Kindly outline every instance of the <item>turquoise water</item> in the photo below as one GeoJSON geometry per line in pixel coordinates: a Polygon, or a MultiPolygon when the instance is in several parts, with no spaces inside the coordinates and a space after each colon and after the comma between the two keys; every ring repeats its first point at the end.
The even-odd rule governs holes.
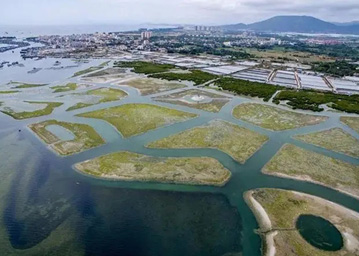
{"type": "MultiPolygon", "coordinates": [[[[260,170],[285,143],[291,143],[303,148],[358,165],[357,159],[294,140],[291,136],[336,127],[340,127],[359,139],[358,134],[338,121],[341,114],[328,112],[329,120],[318,125],[280,132],[272,132],[235,119],[231,115],[232,109],[239,104],[251,100],[235,97],[218,113],[211,113],[186,107],[153,101],[150,96],[140,97],[136,89],[124,88],[130,95],[121,101],[105,103],[70,112],[63,111],[73,104],[71,97],[59,98],[45,87],[40,93],[26,93],[15,96],[22,100],[32,100],[63,101],[64,105],[56,109],[52,115],[29,120],[17,121],[0,113],[0,161],[4,164],[0,166],[0,216],[3,216],[0,227],[0,238],[6,236],[10,244],[0,243],[0,249],[9,250],[13,247],[22,250],[35,250],[41,246],[53,255],[63,255],[65,251],[79,251],[81,255],[191,255],[222,255],[229,253],[253,256],[260,255],[260,238],[254,231],[258,225],[252,213],[244,201],[242,194],[251,189],[268,187],[294,190],[315,195],[340,204],[359,212],[359,200],[320,185],[263,175],[260,170]],[[72,169],[73,164],[101,155],[122,150],[126,150],[154,156],[171,156],[175,157],[206,156],[215,158],[232,172],[232,178],[224,187],[196,186],[168,184],[112,181],[99,180],[79,174],[72,169]],[[244,164],[240,164],[223,152],[212,149],[165,149],[149,149],[144,146],[148,143],[196,126],[205,124],[214,119],[226,120],[268,136],[270,140],[244,164]],[[76,114],[127,103],[151,103],[199,114],[199,118],[157,129],[144,134],[125,139],[110,125],[104,121],[75,117],[76,114]],[[68,157],[60,157],[51,151],[25,127],[29,124],[51,119],[89,124],[107,141],[106,145],[68,157]],[[56,239],[50,235],[57,233],[56,239]]],[[[70,81],[77,81],[78,77],[69,79],[68,71],[57,70],[56,79],[49,86],[70,81]]],[[[92,89],[105,86],[102,84],[93,84],[92,89]]],[[[51,77],[45,75],[49,82],[51,77]]],[[[114,88],[118,87],[106,84],[114,88]]]]}
{"type": "Polygon", "coordinates": [[[343,238],[340,232],[333,224],[321,217],[312,215],[300,215],[296,223],[296,227],[303,238],[309,243],[315,247],[322,250],[329,251],[337,251],[341,249],[344,245],[343,238]]]}

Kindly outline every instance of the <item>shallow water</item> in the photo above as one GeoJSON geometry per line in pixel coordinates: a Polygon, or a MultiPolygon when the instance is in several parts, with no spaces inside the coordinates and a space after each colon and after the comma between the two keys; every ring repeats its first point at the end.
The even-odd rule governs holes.
{"type": "Polygon", "coordinates": [[[68,141],[73,140],[75,139],[75,135],[72,132],[65,128],[61,126],[57,125],[48,125],[50,126],[46,126],[46,130],[53,134],[58,138],[63,141],[68,141]]]}
{"type": "MultiPolygon", "coordinates": [[[[294,140],[290,136],[336,127],[340,127],[359,139],[358,134],[339,122],[339,114],[328,112],[329,120],[318,125],[281,132],[272,132],[235,119],[230,114],[235,105],[252,100],[235,97],[218,113],[211,113],[192,108],[153,101],[150,96],[140,97],[136,88],[122,87],[130,95],[121,101],[105,103],[69,112],[63,110],[73,105],[75,99],[70,96],[73,92],[64,93],[65,97],[60,97],[47,88],[55,84],[79,80],[76,78],[68,79],[69,75],[65,70],[49,70],[45,69],[31,76],[40,76],[43,71],[44,79],[38,82],[47,81],[50,85],[36,93],[22,93],[16,97],[22,100],[38,100],[63,101],[64,105],[58,108],[49,116],[20,121],[16,121],[6,115],[0,114],[0,161],[5,164],[0,166],[0,217],[0,249],[13,253],[13,248],[18,248],[30,254],[41,248],[50,252],[54,255],[62,255],[69,250],[80,255],[202,255],[221,255],[232,252],[250,256],[260,255],[260,238],[254,231],[258,226],[255,218],[243,199],[243,193],[251,189],[267,187],[274,188],[291,189],[325,198],[359,212],[359,201],[349,196],[319,185],[264,175],[259,171],[285,143],[292,143],[298,146],[354,164],[359,164],[357,159],[294,140]],[[101,155],[121,150],[126,150],[154,156],[171,156],[182,157],[206,156],[215,158],[232,172],[232,177],[225,187],[194,186],[169,184],[111,181],[101,180],[79,174],[72,169],[73,164],[101,155]],[[149,149],[143,146],[153,141],[199,125],[205,124],[214,119],[223,119],[269,136],[269,141],[244,164],[240,164],[223,152],[212,149],[169,150],[149,149]],[[147,103],[160,105],[199,114],[195,119],[154,130],[144,134],[125,139],[109,124],[101,120],[76,117],[75,114],[128,103],[147,103]],[[89,124],[107,141],[106,145],[68,157],[60,157],[51,151],[32,133],[26,129],[26,125],[49,119],[54,119],[89,124]],[[53,82],[47,72],[57,72],[53,82]]],[[[22,81],[29,82],[27,75],[18,74],[22,81]]],[[[92,83],[91,89],[103,87],[103,84],[92,83]]],[[[14,72],[7,75],[14,80],[14,72]]],[[[109,84],[105,84],[114,88],[120,87],[109,84]]],[[[9,96],[0,96],[0,101],[5,98],[9,96]]]]}

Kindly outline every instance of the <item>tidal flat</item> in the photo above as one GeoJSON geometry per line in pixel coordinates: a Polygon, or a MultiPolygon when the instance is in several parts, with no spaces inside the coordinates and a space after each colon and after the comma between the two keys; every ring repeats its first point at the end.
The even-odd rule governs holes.
{"type": "Polygon", "coordinates": [[[345,117],[345,116],[340,118],[341,122],[342,122],[348,126],[352,129],[359,133],[359,117],[345,117]]]}
{"type": "Polygon", "coordinates": [[[150,148],[207,148],[214,148],[225,152],[238,162],[243,163],[257,151],[268,139],[268,137],[242,127],[222,120],[213,120],[206,125],[193,128],[160,140],[152,142],[147,146],[150,148]]]}
{"type": "Polygon", "coordinates": [[[187,90],[180,92],[167,95],[155,98],[156,101],[169,103],[174,104],[181,105],[198,109],[216,113],[220,111],[224,105],[230,101],[230,98],[225,96],[206,91],[194,89],[190,89],[192,90],[187,90]]]}
{"type": "MultiPolygon", "coordinates": [[[[263,255],[268,256],[276,255],[277,256],[301,256],[316,255],[320,256],[341,255],[358,255],[359,249],[359,214],[342,206],[314,196],[298,192],[276,189],[267,189],[263,188],[250,191],[245,193],[246,200],[255,215],[260,227],[258,232],[265,238],[264,251],[263,255]],[[343,239],[344,244],[342,248],[336,251],[326,250],[320,249],[310,244],[300,233],[296,225],[299,217],[304,215],[308,216],[318,216],[323,218],[333,224],[342,236],[335,239],[343,239]]],[[[309,238],[315,242],[318,247],[322,246],[326,240],[334,239],[329,233],[309,236],[309,238]]]]}
{"type": "Polygon", "coordinates": [[[358,158],[359,156],[359,140],[355,138],[341,129],[339,128],[333,128],[331,129],[302,135],[298,135],[293,138],[330,150],[341,153],[346,154],[350,156],[358,158]]]}
{"type": "Polygon", "coordinates": [[[105,142],[97,133],[91,126],[84,124],[72,123],[54,120],[49,120],[42,122],[29,125],[29,128],[37,135],[54,150],[59,154],[65,156],[70,155],[84,151],[104,144],[105,142]],[[50,126],[58,126],[63,128],[73,134],[75,138],[68,140],[63,140],[60,136],[53,133],[47,129],[50,126]]]}
{"type": "Polygon", "coordinates": [[[56,108],[64,104],[60,102],[45,102],[31,101],[27,101],[25,102],[31,104],[44,105],[44,108],[39,109],[34,111],[27,111],[17,112],[12,109],[13,108],[8,107],[4,107],[1,111],[1,112],[19,120],[21,119],[25,119],[37,117],[41,116],[50,115],[53,111],[56,108]]]}
{"type": "Polygon", "coordinates": [[[323,116],[314,115],[306,114],[299,113],[288,110],[284,110],[279,108],[267,105],[254,103],[245,103],[237,106],[233,111],[233,116],[238,119],[248,122],[273,131],[280,131],[302,127],[304,126],[315,125],[327,120],[327,117],[323,116]]]}
{"type": "Polygon", "coordinates": [[[178,82],[173,82],[159,79],[149,78],[135,78],[128,81],[124,81],[117,84],[121,86],[124,85],[129,86],[135,88],[144,96],[162,92],[170,91],[171,90],[178,89],[186,87],[186,85],[182,83],[178,82]]]}
{"type": "Polygon", "coordinates": [[[262,172],[266,174],[274,175],[317,183],[331,188],[336,189],[356,197],[359,198],[359,166],[355,165],[304,149],[291,144],[286,144],[281,149],[263,168],[262,172]]]}
{"type": "Polygon", "coordinates": [[[128,152],[118,152],[85,161],[81,163],[75,164],[74,168],[80,172],[101,178],[113,180],[136,181],[170,183],[198,185],[204,185],[223,186],[231,178],[231,173],[216,160],[212,158],[206,157],[180,158],[171,158],[155,157],[128,152]]]}
{"type": "Polygon", "coordinates": [[[179,122],[182,122],[196,117],[198,115],[190,113],[168,108],[150,104],[127,104],[119,106],[77,115],[83,117],[101,119],[106,121],[114,126],[125,138],[140,134],[161,127],[179,122]]]}

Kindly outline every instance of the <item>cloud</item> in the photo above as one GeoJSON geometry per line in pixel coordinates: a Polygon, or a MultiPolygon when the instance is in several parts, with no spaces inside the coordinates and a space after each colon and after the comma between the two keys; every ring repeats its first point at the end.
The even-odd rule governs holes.
{"type": "Polygon", "coordinates": [[[257,21],[277,15],[311,15],[325,20],[338,21],[348,21],[357,19],[359,15],[359,0],[347,0],[343,1],[331,0],[314,1],[310,0],[50,0],[17,0],[7,1],[3,0],[1,4],[0,13],[0,23],[9,24],[73,24],[106,23],[126,24],[131,23],[172,23],[195,24],[221,24],[242,22],[247,23],[257,21]]]}

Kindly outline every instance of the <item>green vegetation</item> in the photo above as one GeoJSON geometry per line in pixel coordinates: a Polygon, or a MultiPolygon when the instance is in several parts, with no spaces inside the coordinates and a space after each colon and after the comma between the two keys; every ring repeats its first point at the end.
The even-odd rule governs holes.
{"type": "Polygon", "coordinates": [[[339,160],[300,148],[290,144],[286,144],[268,164],[263,169],[264,173],[269,174],[283,176],[322,184],[329,187],[340,190],[349,194],[359,197],[359,167],[339,160]]]}
{"type": "Polygon", "coordinates": [[[78,87],[79,86],[75,83],[68,83],[68,84],[61,86],[54,86],[50,88],[55,90],[54,91],[54,93],[64,92],[76,90],[78,87]]]}
{"type": "Polygon", "coordinates": [[[155,157],[128,152],[118,152],[76,164],[75,168],[81,172],[92,175],[97,177],[117,180],[174,183],[200,185],[208,185],[223,186],[229,179],[232,174],[216,160],[208,157],[186,158],[167,158],[155,157]]]}
{"type": "Polygon", "coordinates": [[[359,133],[359,117],[341,117],[340,120],[342,122],[348,126],[352,129],[359,133]]]}
{"type": "Polygon", "coordinates": [[[0,94],[11,94],[21,92],[18,90],[11,90],[13,91],[7,90],[9,91],[0,91],[0,94]]]}
{"type": "Polygon", "coordinates": [[[73,77],[81,76],[85,74],[99,70],[103,68],[108,65],[108,63],[111,61],[107,61],[97,66],[90,67],[86,69],[79,71],[75,73],[74,73],[73,77]]]}
{"type": "MultiPolygon", "coordinates": [[[[303,256],[314,255],[318,256],[341,255],[357,255],[359,242],[357,238],[359,234],[359,214],[341,206],[320,198],[298,192],[275,189],[258,189],[245,194],[254,198],[264,209],[270,220],[272,226],[270,230],[264,230],[261,224],[260,231],[267,239],[271,236],[273,241],[272,246],[275,246],[275,256],[303,256]],[[299,216],[305,214],[310,215],[319,216],[329,221],[334,224],[346,241],[342,249],[335,252],[326,251],[318,249],[310,244],[302,238],[296,227],[296,222],[299,216]]],[[[253,205],[250,205],[260,224],[263,217],[263,213],[258,211],[253,205]]]]}
{"type": "Polygon", "coordinates": [[[277,90],[282,89],[278,86],[272,85],[256,82],[254,82],[243,80],[231,78],[221,78],[215,82],[215,84],[225,90],[227,90],[238,94],[247,96],[263,98],[264,101],[268,101],[277,90]]]}
{"type": "Polygon", "coordinates": [[[223,151],[239,162],[243,163],[257,151],[268,139],[266,136],[257,133],[236,125],[224,121],[214,120],[207,125],[194,128],[151,143],[147,147],[154,148],[214,148],[223,151]]]}
{"type": "Polygon", "coordinates": [[[29,126],[43,141],[51,146],[55,151],[61,155],[69,155],[81,152],[101,145],[105,143],[105,142],[90,125],[74,123],[65,122],[54,120],[49,120],[43,122],[30,125],[29,126]],[[65,141],[62,140],[52,133],[45,128],[51,125],[55,125],[60,126],[70,131],[75,137],[73,140],[65,141]]]}
{"type": "Polygon", "coordinates": [[[127,85],[135,88],[139,90],[142,96],[143,95],[148,95],[161,92],[177,89],[185,87],[185,85],[180,83],[171,82],[158,79],[148,78],[136,78],[129,81],[122,82],[118,85],[127,85]]]}
{"type": "Polygon", "coordinates": [[[54,102],[42,102],[26,101],[27,103],[34,104],[46,104],[46,107],[42,109],[29,112],[23,111],[25,112],[15,112],[11,109],[10,108],[6,108],[0,112],[2,112],[14,118],[15,119],[24,119],[31,118],[48,115],[52,113],[55,108],[60,106],[64,103],[54,102]]]}
{"type": "Polygon", "coordinates": [[[213,93],[206,91],[199,90],[195,89],[190,89],[192,90],[187,90],[180,92],[162,96],[155,98],[157,101],[186,106],[207,111],[216,113],[220,111],[225,104],[229,102],[229,98],[213,93]],[[206,97],[210,101],[202,102],[198,102],[191,100],[192,97],[198,95],[206,97]]]}
{"type": "Polygon", "coordinates": [[[324,62],[315,63],[313,66],[313,71],[329,74],[340,77],[347,76],[352,76],[356,73],[359,72],[359,65],[351,64],[345,61],[335,61],[337,62],[332,62],[322,63],[324,62]]]}
{"type": "Polygon", "coordinates": [[[189,73],[181,73],[169,72],[157,74],[150,75],[150,77],[155,78],[163,79],[171,81],[175,80],[176,81],[189,81],[194,82],[195,85],[200,85],[208,82],[215,79],[219,78],[219,76],[215,75],[199,70],[191,70],[191,72],[189,73]]]}
{"type": "Polygon", "coordinates": [[[328,93],[313,91],[297,91],[285,90],[277,94],[273,101],[274,103],[278,104],[282,101],[289,101],[285,104],[287,104],[295,109],[311,110],[319,112],[325,110],[319,106],[325,104],[334,109],[350,113],[359,113],[359,95],[350,95],[352,96],[328,93]]]}
{"type": "Polygon", "coordinates": [[[126,104],[119,106],[95,111],[78,115],[78,116],[82,117],[102,119],[110,123],[118,129],[124,137],[128,137],[140,134],[160,127],[187,120],[196,117],[197,115],[168,108],[147,104],[126,104]]]}
{"type": "Polygon", "coordinates": [[[17,89],[21,89],[32,88],[45,86],[48,84],[32,84],[24,83],[16,82],[12,82],[10,83],[17,86],[15,86],[11,88],[17,89]]]}
{"type": "Polygon", "coordinates": [[[335,128],[327,130],[303,135],[298,135],[294,137],[305,142],[313,144],[326,149],[349,155],[355,157],[359,157],[359,141],[355,138],[350,135],[339,128],[335,128]]]}
{"type": "Polygon", "coordinates": [[[275,131],[279,131],[284,130],[293,129],[309,125],[315,125],[326,120],[328,117],[320,116],[303,114],[274,107],[266,105],[254,103],[245,103],[241,104],[234,108],[233,112],[233,116],[238,119],[275,131]]]}
{"type": "Polygon", "coordinates": [[[76,109],[80,109],[86,107],[98,104],[103,103],[120,100],[127,96],[127,93],[122,90],[118,89],[108,88],[100,88],[98,89],[90,90],[83,94],[83,95],[87,95],[98,96],[100,99],[95,102],[82,102],[78,103],[73,106],[69,107],[66,111],[71,111],[76,109]]]}
{"type": "Polygon", "coordinates": [[[147,74],[151,74],[165,72],[169,71],[172,69],[177,68],[173,65],[167,64],[161,64],[150,62],[139,61],[135,61],[133,62],[116,62],[114,63],[114,67],[128,68],[133,68],[133,69],[135,73],[147,74]]]}

